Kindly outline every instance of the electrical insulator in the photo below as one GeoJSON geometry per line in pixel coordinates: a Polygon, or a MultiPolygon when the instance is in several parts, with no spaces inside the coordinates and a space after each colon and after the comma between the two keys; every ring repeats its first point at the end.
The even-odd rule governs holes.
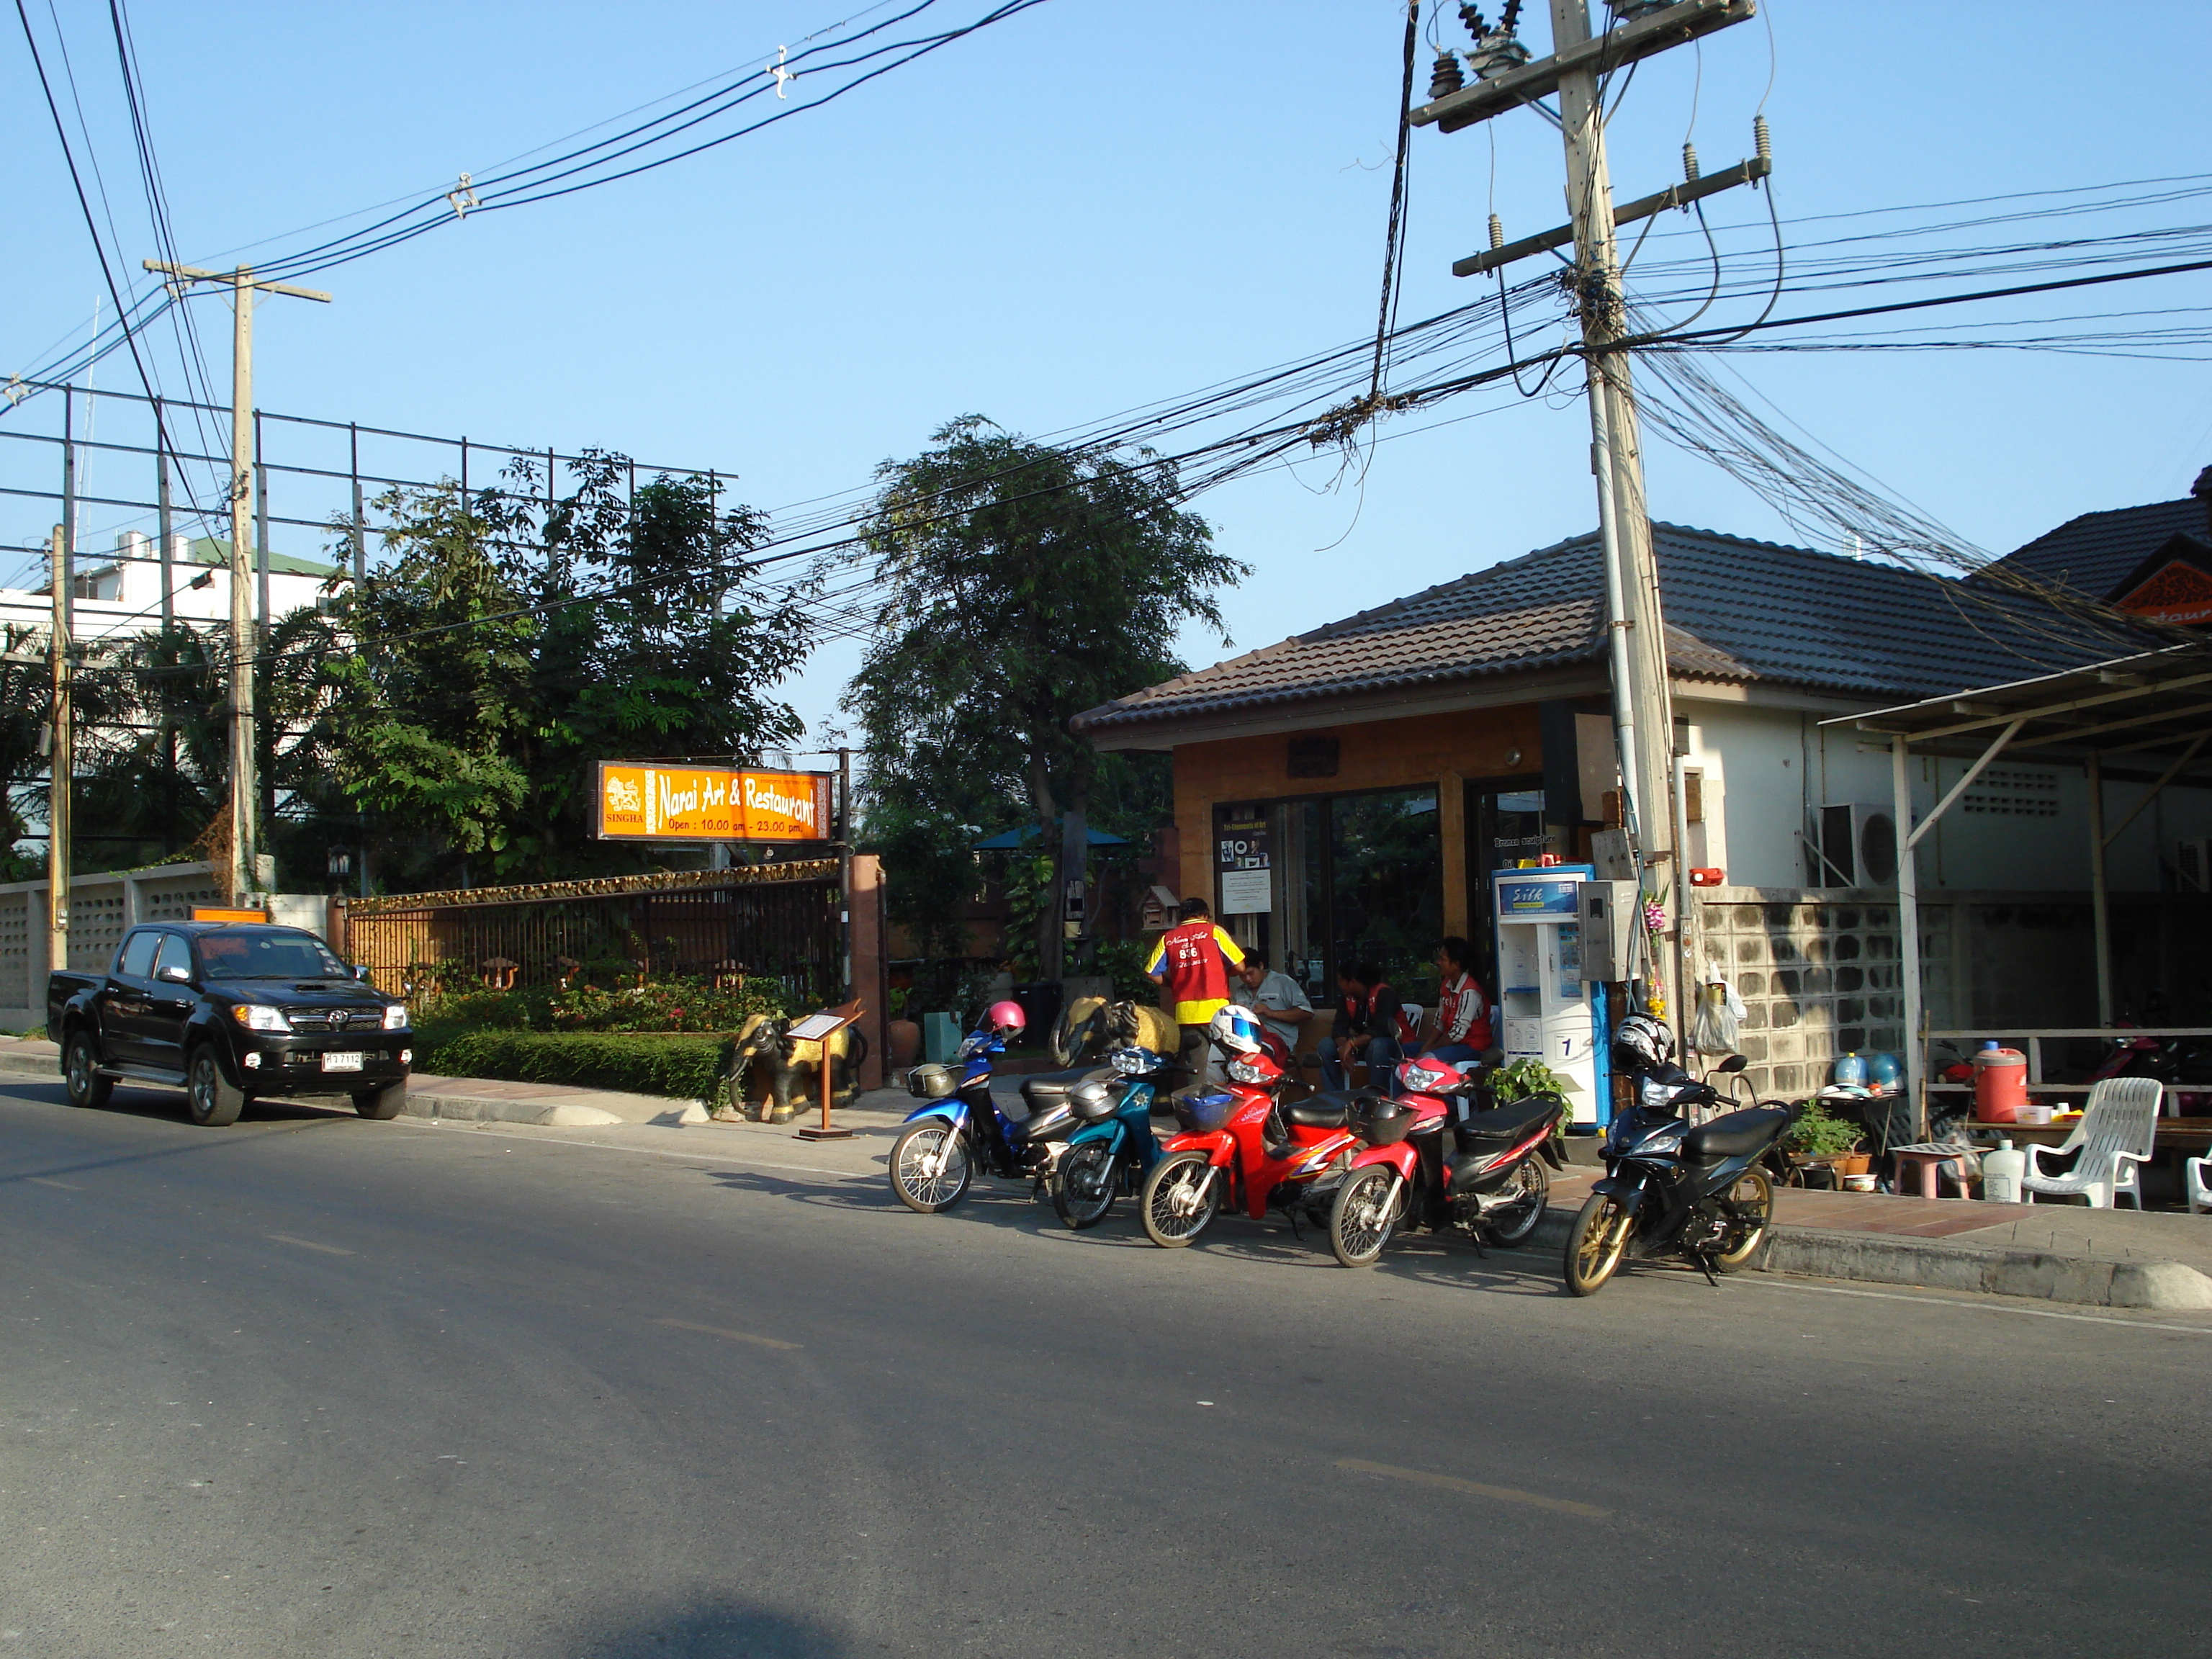
{"type": "Polygon", "coordinates": [[[1684,174],[1686,180],[1694,182],[1701,176],[1698,155],[1693,143],[1686,141],[1682,147],[1684,174]]]}
{"type": "Polygon", "coordinates": [[[1762,161],[1771,164],[1772,157],[1771,134],[1764,115],[1755,115],[1753,124],[1756,156],[1762,161]]]}
{"type": "Polygon", "coordinates": [[[1493,252],[1504,246],[1501,219],[1496,213],[1491,213],[1488,221],[1489,246],[1493,252]]]}
{"type": "Polygon", "coordinates": [[[1452,52],[1440,50],[1435,60],[1427,98],[1431,101],[1462,90],[1465,82],[1458,58],[1452,52]]]}

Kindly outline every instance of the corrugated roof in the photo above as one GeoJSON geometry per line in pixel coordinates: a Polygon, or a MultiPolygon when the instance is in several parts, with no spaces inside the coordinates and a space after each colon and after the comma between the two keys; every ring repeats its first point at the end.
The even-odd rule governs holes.
{"type": "Polygon", "coordinates": [[[2202,499],[2185,499],[2083,514],[2033,540],[1988,567],[1992,570],[2013,570],[2053,586],[2069,588],[2091,599],[2111,598],[2114,586],[2178,532],[2203,538],[2207,529],[2207,505],[2202,499]]]}
{"type": "MultiPolygon", "coordinates": [[[[1674,673],[1729,682],[1769,682],[1854,695],[1923,696],[2044,672],[2112,655],[2127,643],[2026,599],[1873,562],[1663,524],[1653,526],[1674,673]]],[[[1092,732],[1363,694],[1436,686],[1598,659],[1604,648],[1603,575],[1595,533],[1580,536],[1106,704],[1077,718],[1076,727],[1092,732]]]]}

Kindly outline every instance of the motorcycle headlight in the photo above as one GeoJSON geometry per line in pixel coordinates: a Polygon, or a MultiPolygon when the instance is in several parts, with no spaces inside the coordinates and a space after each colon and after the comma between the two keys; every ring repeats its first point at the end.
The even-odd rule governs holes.
{"type": "Polygon", "coordinates": [[[271,1006],[255,1003],[241,1003],[233,1006],[233,1015],[240,1024],[251,1030],[267,1032],[289,1032],[293,1029],[283,1010],[271,1006]]]}
{"type": "Polygon", "coordinates": [[[1256,1085],[1265,1080],[1267,1074],[1261,1067],[1247,1059],[1240,1057],[1226,1065],[1225,1073],[1231,1080],[1249,1085],[1256,1085]]]}
{"type": "Polygon", "coordinates": [[[1115,1051],[1110,1057],[1110,1063],[1114,1070],[1123,1075],[1139,1075],[1152,1070],[1153,1058],[1143,1049],[1124,1048],[1115,1051]]]}
{"type": "Polygon", "coordinates": [[[404,1029],[408,1026],[409,1011],[405,1003],[386,1006],[384,1011],[383,1029],[386,1030],[394,1030],[404,1029]]]}

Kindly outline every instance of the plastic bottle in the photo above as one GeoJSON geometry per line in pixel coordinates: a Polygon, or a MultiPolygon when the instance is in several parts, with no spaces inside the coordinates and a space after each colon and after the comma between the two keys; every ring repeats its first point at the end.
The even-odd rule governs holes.
{"type": "Polygon", "coordinates": [[[1867,1062],[1854,1051],[1837,1059],[1833,1067],[1833,1082],[1838,1085],[1863,1088],[1867,1085],[1869,1072],[1867,1062]]]}

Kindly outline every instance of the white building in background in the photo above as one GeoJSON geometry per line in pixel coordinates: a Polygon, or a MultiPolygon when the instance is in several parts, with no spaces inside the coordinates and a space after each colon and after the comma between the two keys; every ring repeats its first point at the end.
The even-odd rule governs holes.
{"type": "MultiPolygon", "coordinates": [[[[228,623],[230,615],[229,540],[173,534],[170,561],[165,570],[155,542],[137,531],[118,533],[114,552],[104,557],[79,551],[73,576],[72,633],[80,641],[151,631],[161,626],[164,575],[170,588],[173,615],[179,621],[197,625],[228,623]]],[[[269,621],[317,605],[336,566],[270,552],[268,556],[269,621]]],[[[0,623],[44,631],[52,621],[51,588],[0,590],[0,623]]],[[[258,611],[258,578],[256,572],[249,597],[258,611]]]]}

